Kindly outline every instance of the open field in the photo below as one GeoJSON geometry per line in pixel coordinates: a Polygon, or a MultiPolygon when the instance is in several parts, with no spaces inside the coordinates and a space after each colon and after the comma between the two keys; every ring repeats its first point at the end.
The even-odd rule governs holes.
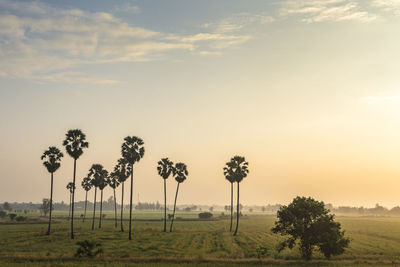
{"type": "MultiPolygon", "coordinates": [[[[228,264],[239,266],[261,264],[272,265],[313,266],[374,265],[400,265],[400,218],[390,217],[383,218],[377,217],[337,217],[351,240],[350,247],[346,253],[329,261],[325,260],[321,254],[314,252],[313,262],[303,262],[297,249],[284,251],[278,254],[275,248],[280,238],[270,232],[276,216],[268,215],[249,215],[241,218],[239,236],[233,237],[229,230],[229,222],[226,218],[210,221],[176,221],[174,233],[162,233],[162,221],[153,221],[162,217],[161,213],[147,212],[135,212],[135,218],[141,219],[133,222],[133,241],[128,241],[127,232],[123,233],[114,228],[114,223],[112,219],[112,212],[107,212],[107,218],[103,224],[103,229],[96,229],[92,232],[90,218],[84,224],[80,219],[76,218],[76,238],[73,242],[69,238],[69,222],[65,219],[60,219],[62,214],[55,212],[55,216],[60,218],[52,226],[53,232],[51,236],[44,235],[48,224],[43,223],[0,224],[0,266],[23,265],[28,264],[34,266],[44,265],[79,266],[85,265],[90,266],[102,265],[124,266],[134,261],[136,266],[167,266],[172,264],[206,266],[224,266],[228,264]],[[73,257],[77,247],[76,242],[84,239],[100,241],[105,252],[102,256],[94,259],[78,259],[73,257]],[[268,248],[268,254],[261,262],[257,259],[256,248],[257,244],[268,248]],[[146,222],[146,218],[153,219],[146,222]]],[[[195,218],[195,213],[183,213],[176,216],[184,218],[195,218]]],[[[125,222],[125,231],[129,224],[125,222]]]]}

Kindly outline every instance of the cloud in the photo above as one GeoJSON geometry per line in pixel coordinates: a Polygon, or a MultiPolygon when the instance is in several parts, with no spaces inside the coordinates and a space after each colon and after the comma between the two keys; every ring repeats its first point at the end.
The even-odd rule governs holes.
{"type": "Polygon", "coordinates": [[[400,92],[394,92],[396,93],[391,92],[393,93],[381,93],[376,95],[366,96],[360,98],[360,102],[363,103],[374,106],[383,106],[395,104],[397,105],[400,104],[400,92]]]}
{"type": "Polygon", "coordinates": [[[400,0],[373,0],[371,5],[376,8],[380,9],[386,12],[392,13],[398,16],[400,15],[400,0]]]}
{"type": "Polygon", "coordinates": [[[300,16],[302,21],[309,23],[317,22],[330,21],[336,22],[343,21],[348,21],[369,22],[376,19],[376,15],[370,13],[360,8],[358,2],[346,0],[289,0],[284,2],[280,10],[280,15],[284,17],[295,15],[300,16]]]}
{"type": "Polygon", "coordinates": [[[137,6],[130,3],[126,3],[124,4],[115,6],[112,10],[112,13],[122,13],[137,14],[141,13],[141,9],[137,6]]]}
{"type": "MultiPolygon", "coordinates": [[[[0,0],[0,75],[5,77],[24,78],[36,80],[74,82],[79,81],[93,84],[93,80],[73,72],[74,68],[87,64],[101,64],[115,62],[139,62],[157,60],[168,57],[170,51],[177,51],[211,55],[220,54],[224,49],[242,44],[250,39],[251,36],[218,30],[212,26],[206,31],[196,33],[181,35],[160,32],[129,24],[109,13],[101,12],[89,12],[77,9],[63,9],[50,6],[40,2],[25,2],[0,0]]],[[[103,79],[101,83],[113,83],[113,79],[103,79]]],[[[256,16],[253,20],[261,21],[266,18],[256,16]]],[[[246,23],[243,15],[241,24],[246,23]]],[[[136,8],[130,6],[131,11],[136,8]]]]}
{"type": "Polygon", "coordinates": [[[240,13],[236,13],[231,16],[218,21],[204,24],[203,27],[207,29],[213,28],[215,33],[229,33],[236,32],[248,27],[253,26],[268,24],[276,20],[273,17],[265,14],[253,14],[245,12],[240,13]]]}

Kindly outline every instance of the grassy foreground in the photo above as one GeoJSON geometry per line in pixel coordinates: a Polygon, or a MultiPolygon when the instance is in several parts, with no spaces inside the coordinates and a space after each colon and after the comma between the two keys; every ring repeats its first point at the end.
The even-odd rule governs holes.
{"type": "MultiPolygon", "coordinates": [[[[321,254],[316,251],[311,262],[303,262],[297,249],[277,253],[276,246],[280,238],[270,232],[276,216],[258,215],[251,215],[241,218],[239,234],[234,238],[229,231],[229,221],[225,219],[210,221],[177,221],[174,225],[175,231],[171,233],[162,232],[162,221],[145,221],[146,217],[150,219],[161,218],[161,214],[140,212],[135,214],[139,220],[133,223],[133,240],[129,242],[127,232],[120,232],[119,228],[115,229],[111,213],[107,214],[108,219],[103,221],[103,229],[99,229],[91,230],[91,219],[82,224],[81,219],[76,218],[76,240],[69,240],[69,222],[64,219],[56,219],[51,236],[46,236],[47,225],[38,223],[0,224],[0,266],[55,266],[125,266],[133,262],[137,266],[167,266],[171,265],[190,266],[224,266],[228,265],[239,266],[260,265],[281,266],[285,265],[294,266],[335,266],[352,265],[363,266],[400,265],[400,218],[348,217],[337,217],[351,240],[350,247],[345,254],[326,261],[321,254]],[[73,257],[77,247],[76,242],[84,239],[100,241],[104,252],[102,256],[92,259],[73,257]],[[257,259],[256,246],[261,245],[268,248],[268,253],[261,261],[257,259]]],[[[181,218],[189,218],[194,216],[182,214],[181,218]]],[[[129,225],[125,221],[125,231],[129,225]]]]}

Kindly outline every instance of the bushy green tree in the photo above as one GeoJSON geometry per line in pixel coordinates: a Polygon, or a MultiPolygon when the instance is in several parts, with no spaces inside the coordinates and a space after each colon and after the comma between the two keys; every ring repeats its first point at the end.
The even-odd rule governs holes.
{"type": "Polygon", "coordinates": [[[310,260],[312,256],[312,249],[317,246],[327,259],[334,255],[341,255],[349,245],[350,240],[344,236],[344,231],[342,231],[340,223],[334,221],[334,215],[329,214],[329,210],[325,208],[324,203],[317,201],[312,198],[297,197],[287,206],[282,206],[277,213],[278,221],[275,222],[275,226],[271,231],[286,236],[290,237],[282,242],[278,249],[280,251],[287,247],[292,249],[298,242],[301,255],[306,260],[310,260]]]}

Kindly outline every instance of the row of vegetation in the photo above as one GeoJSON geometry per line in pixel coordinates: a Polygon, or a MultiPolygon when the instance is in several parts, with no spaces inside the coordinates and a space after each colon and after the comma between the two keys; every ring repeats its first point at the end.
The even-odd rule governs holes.
{"type": "MultiPolygon", "coordinates": [[[[133,185],[133,165],[138,162],[143,157],[145,152],[143,139],[135,136],[129,136],[125,138],[121,148],[121,157],[118,161],[112,172],[108,172],[101,164],[93,164],[89,170],[88,175],[82,180],[81,185],[85,192],[85,205],[83,217],[84,222],[86,218],[88,192],[94,187],[94,199],[92,225],[92,231],[95,227],[97,190],[100,189],[100,210],[99,223],[98,227],[101,228],[102,218],[103,190],[108,186],[113,189],[115,218],[115,227],[117,227],[117,216],[116,189],[119,185],[122,185],[121,194],[121,231],[124,231],[122,220],[123,215],[124,191],[125,180],[131,177],[130,188],[129,221],[129,239],[132,239],[132,207],[133,185]]],[[[65,140],[63,141],[66,151],[74,160],[73,179],[66,187],[70,193],[70,213],[69,218],[71,218],[71,239],[74,239],[74,222],[76,179],[76,169],[77,161],[82,154],[84,149],[89,147],[85,134],[79,129],[76,129],[67,131],[65,140]]],[[[169,231],[172,232],[180,184],[184,182],[188,176],[188,172],[186,164],[180,162],[175,164],[167,158],[163,158],[158,163],[157,169],[164,182],[164,232],[166,232],[167,218],[166,181],[170,176],[174,177],[177,182],[177,186],[169,231]]],[[[239,200],[239,183],[248,175],[248,162],[246,162],[244,157],[235,156],[228,162],[224,168],[224,174],[226,178],[231,184],[231,220],[230,231],[232,231],[233,209],[233,184],[237,182],[237,211],[236,228],[234,234],[237,235],[239,224],[239,209],[240,205],[239,200]]],[[[41,157],[43,164],[51,175],[49,221],[47,234],[49,235],[51,231],[51,225],[53,205],[53,181],[54,173],[61,167],[61,160],[64,155],[57,147],[51,146],[45,151],[41,157]]]]}
{"type": "MultiPolygon", "coordinates": [[[[328,258],[342,253],[349,244],[349,239],[345,237],[339,223],[334,221],[334,216],[330,215],[323,202],[319,202],[311,198],[297,197],[287,206],[282,206],[277,213],[278,220],[271,231],[288,238],[280,244],[280,249],[287,247],[292,248],[299,242],[300,251],[304,259],[311,259],[313,247],[318,247],[321,252],[328,258]]],[[[94,231],[96,206],[97,189],[100,189],[100,210],[99,229],[101,227],[103,196],[103,190],[108,186],[112,187],[114,195],[115,227],[117,227],[117,218],[116,189],[121,183],[122,187],[121,200],[121,231],[124,231],[122,222],[124,194],[124,183],[130,176],[129,231],[128,240],[132,240],[132,207],[133,185],[133,166],[143,157],[145,152],[143,140],[135,136],[129,136],[124,139],[121,149],[121,157],[110,174],[101,164],[93,164],[87,176],[83,179],[81,185],[86,192],[83,222],[86,218],[87,196],[88,191],[94,188],[94,199],[92,225],[94,231]]],[[[237,235],[239,226],[240,210],[240,183],[249,174],[248,163],[243,156],[234,156],[223,168],[224,177],[231,183],[230,232],[233,227],[233,202],[234,184],[236,183],[237,192],[236,215],[236,226],[233,236],[237,235]]],[[[66,137],[63,143],[67,152],[74,160],[73,178],[72,182],[68,183],[67,188],[70,192],[71,239],[74,239],[74,199],[76,187],[76,162],[83,153],[83,149],[89,146],[84,133],[78,129],[67,131],[66,137]]],[[[188,175],[187,166],[183,163],[174,163],[167,158],[163,158],[158,163],[157,169],[164,182],[164,232],[167,232],[166,181],[170,176],[174,177],[177,183],[173,212],[169,231],[172,232],[180,183],[185,181],[188,175]]],[[[53,189],[53,179],[54,173],[61,165],[62,152],[57,148],[53,146],[44,152],[41,158],[51,177],[49,222],[47,234],[50,234],[51,228],[53,189]]],[[[199,218],[208,219],[212,217],[211,213],[206,212],[199,214],[199,218]]],[[[259,247],[259,255],[263,254],[263,248],[259,247]]]]}

